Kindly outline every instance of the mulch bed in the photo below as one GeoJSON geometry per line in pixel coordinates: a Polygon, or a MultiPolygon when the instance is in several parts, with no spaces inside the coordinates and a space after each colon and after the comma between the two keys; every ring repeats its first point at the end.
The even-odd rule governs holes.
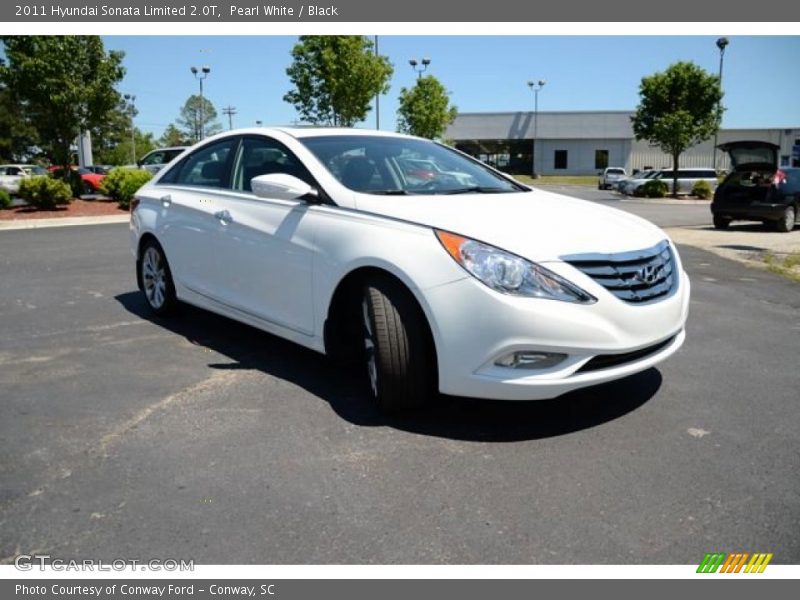
{"type": "Polygon", "coordinates": [[[117,202],[109,199],[95,199],[91,200],[75,199],[69,205],[57,207],[51,210],[43,210],[28,206],[14,207],[0,210],[0,220],[4,221],[15,220],[42,219],[66,217],[76,217],[122,215],[128,214],[128,210],[118,208],[117,202]]]}

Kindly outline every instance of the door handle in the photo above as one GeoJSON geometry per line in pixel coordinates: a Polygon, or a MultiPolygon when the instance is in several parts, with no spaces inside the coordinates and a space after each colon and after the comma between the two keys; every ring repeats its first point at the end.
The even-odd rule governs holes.
{"type": "Polygon", "coordinates": [[[231,223],[234,220],[228,210],[223,210],[214,213],[213,216],[220,221],[225,224],[231,223]]]}
{"type": "Polygon", "coordinates": [[[160,200],[162,204],[165,208],[170,206],[171,202],[171,195],[168,194],[161,197],[160,200]]]}

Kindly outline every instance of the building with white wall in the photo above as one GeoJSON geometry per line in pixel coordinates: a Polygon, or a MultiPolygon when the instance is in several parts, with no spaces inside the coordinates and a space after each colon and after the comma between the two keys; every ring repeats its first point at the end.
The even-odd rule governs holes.
{"type": "MultiPolygon", "coordinates": [[[[629,172],[650,167],[658,168],[671,166],[671,158],[647,142],[635,140],[631,124],[632,111],[608,111],[546,112],[540,111],[534,127],[534,112],[461,113],[443,136],[459,149],[505,171],[515,174],[531,174],[534,169],[534,128],[537,132],[535,166],[536,172],[546,175],[593,175],[607,166],[622,166],[629,172]]],[[[758,140],[771,142],[780,146],[780,161],[781,165],[800,164],[800,126],[784,128],[750,129],[721,129],[718,134],[718,144],[740,140],[758,140]]],[[[680,158],[680,167],[713,167],[715,162],[713,138],[687,150],[680,158]]],[[[722,170],[728,169],[728,156],[717,150],[716,157],[716,168],[722,170]]]]}

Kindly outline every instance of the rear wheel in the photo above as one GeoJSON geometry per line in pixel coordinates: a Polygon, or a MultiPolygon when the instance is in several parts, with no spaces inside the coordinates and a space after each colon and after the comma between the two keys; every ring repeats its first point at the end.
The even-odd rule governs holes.
{"type": "Polygon", "coordinates": [[[780,219],[776,223],[776,229],[780,232],[789,232],[793,230],[796,217],[796,209],[792,206],[787,206],[784,211],[780,219]]]}
{"type": "Polygon", "coordinates": [[[399,283],[389,278],[373,278],[366,283],[361,303],[364,355],[372,397],[381,409],[390,413],[419,406],[425,402],[431,394],[433,370],[432,349],[427,337],[424,316],[410,292],[399,283]]]}
{"type": "Polygon", "coordinates": [[[91,195],[95,193],[94,189],[90,183],[85,181],[81,184],[82,190],[82,195],[91,195]]]}
{"type": "Polygon", "coordinates": [[[171,273],[164,251],[157,241],[150,239],[143,246],[141,259],[139,263],[140,279],[145,297],[150,308],[156,315],[163,316],[168,314],[174,310],[178,303],[171,273]]]}
{"type": "Polygon", "coordinates": [[[729,218],[717,215],[713,215],[713,224],[715,229],[721,229],[719,230],[727,229],[731,223],[731,219],[729,218]]]}

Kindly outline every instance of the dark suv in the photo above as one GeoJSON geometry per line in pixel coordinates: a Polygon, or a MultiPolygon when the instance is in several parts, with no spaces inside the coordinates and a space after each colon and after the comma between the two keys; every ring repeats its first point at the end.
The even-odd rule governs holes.
{"type": "Polygon", "coordinates": [[[711,205],[714,227],[718,229],[726,229],[733,220],[752,220],[774,223],[778,231],[791,232],[800,214],[800,167],[777,167],[779,146],[767,142],[755,141],[739,141],[717,146],[730,155],[732,171],[717,188],[711,205]]]}

